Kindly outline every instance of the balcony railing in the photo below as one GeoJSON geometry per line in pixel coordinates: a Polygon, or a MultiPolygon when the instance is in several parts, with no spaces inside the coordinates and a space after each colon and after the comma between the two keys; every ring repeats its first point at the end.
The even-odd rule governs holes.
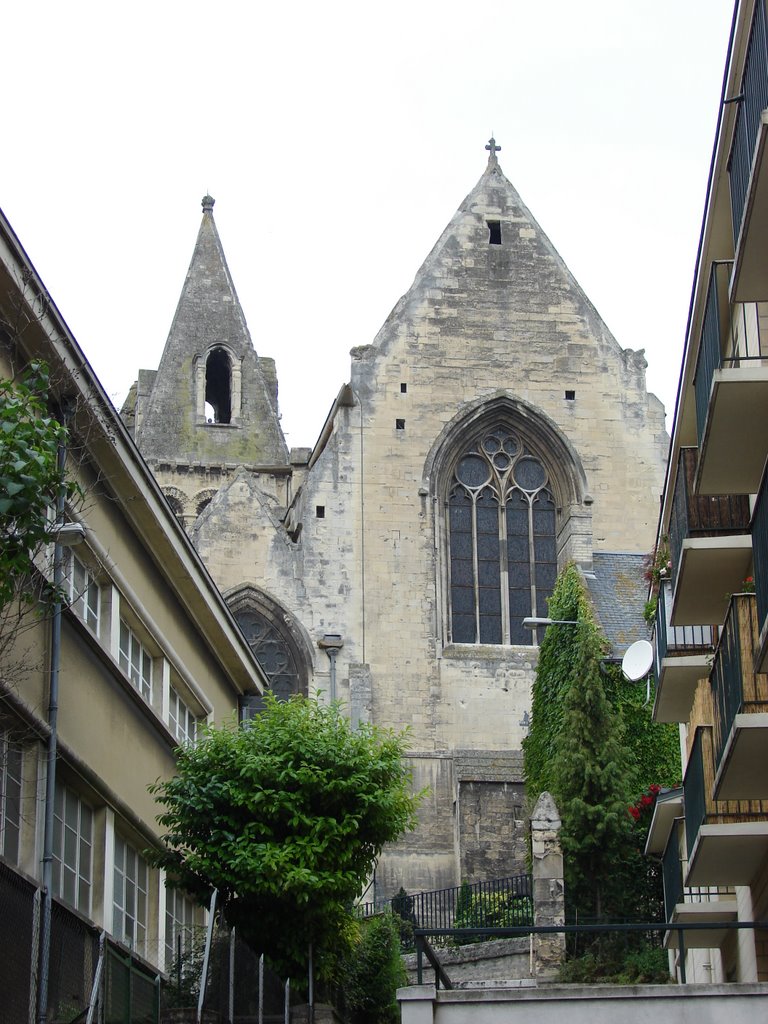
{"type": "Polygon", "coordinates": [[[752,537],[754,568],[754,577],[759,631],[761,630],[768,616],[768,474],[764,474],[755,507],[752,524],[752,537]]]}
{"type": "Polygon", "coordinates": [[[768,676],[754,672],[753,662],[758,633],[755,599],[751,593],[733,596],[716,652],[710,677],[714,706],[714,730],[716,765],[720,765],[733,724],[737,714],[768,711],[768,676]]]}
{"type": "Polygon", "coordinates": [[[728,164],[734,239],[737,243],[742,221],[756,141],[762,112],[768,105],[768,35],[766,31],[765,0],[758,0],[753,18],[741,84],[739,105],[728,164]]]}
{"type": "Polygon", "coordinates": [[[678,831],[678,822],[674,821],[662,860],[662,871],[664,895],[665,920],[671,923],[677,904],[683,902],[683,876],[680,855],[678,831]]]}
{"type": "Polygon", "coordinates": [[[713,537],[748,533],[750,520],[749,500],[747,495],[696,495],[693,488],[698,448],[681,448],[671,514],[669,535],[672,581],[675,585],[683,542],[690,537],[713,537]]]}
{"type": "Polygon", "coordinates": [[[699,727],[696,733],[688,761],[683,784],[684,798],[686,845],[690,857],[701,827],[705,820],[707,808],[707,791],[705,787],[705,775],[703,750],[705,738],[711,745],[711,730],[699,727]]]}
{"type": "Polygon", "coordinates": [[[713,649],[717,633],[717,628],[710,625],[698,625],[672,626],[670,620],[672,601],[670,584],[666,582],[660,586],[658,599],[655,628],[657,663],[657,681],[660,674],[661,664],[668,655],[682,655],[709,652],[713,649]]]}

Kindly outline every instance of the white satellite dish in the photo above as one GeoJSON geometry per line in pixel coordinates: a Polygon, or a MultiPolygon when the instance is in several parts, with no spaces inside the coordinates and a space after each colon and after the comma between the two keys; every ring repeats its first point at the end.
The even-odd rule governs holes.
{"type": "Polygon", "coordinates": [[[653,663],[653,645],[647,640],[639,640],[631,645],[627,650],[622,660],[622,673],[627,680],[636,682],[647,676],[653,663]]]}

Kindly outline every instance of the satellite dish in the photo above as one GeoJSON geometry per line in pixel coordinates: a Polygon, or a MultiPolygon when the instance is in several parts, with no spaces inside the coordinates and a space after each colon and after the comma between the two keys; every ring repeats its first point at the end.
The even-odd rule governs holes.
{"type": "Polygon", "coordinates": [[[647,676],[653,663],[653,645],[647,640],[639,640],[631,645],[627,650],[622,660],[622,673],[627,680],[636,682],[647,676]]]}

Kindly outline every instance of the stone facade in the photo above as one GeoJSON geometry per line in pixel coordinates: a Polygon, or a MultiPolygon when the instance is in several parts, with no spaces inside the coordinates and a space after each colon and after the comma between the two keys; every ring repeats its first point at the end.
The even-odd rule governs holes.
{"type": "Polygon", "coordinates": [[[520,628],[525,615],[546,615],[545,596],[557,566],[572,558],[595,580],[595,552],[624,552],[636,566],[652,544],[667,445],[662,405],[646,390],[643,352],[622,351],[498,165],[493,146],[486,171],[460,207],[372,344],[353,349],[350,382],[341,388],[316,447],[285,452],[278,419],[274,373],[253,350],[213,223],[212,202],[206,197],[200,238],[158,372],[142,372],[125,410],[140,446],[223,593],[269,610],[275,660],[293,658],[301,689],[336,691],[354,718],[397,729],[409,726],[415,784],[427,788],[418,830],[385,853],[376,875],[376,896],[457,885],[462,879],[511,875],[525,870],[521,744],[527,730],[538,637],[520,628]],[[512,472],[545,481],[501,498],[499,484],[460,493],[462,468],[488,457],[507,488],[512,472]],[[230,370],[223,401],[231,406],[230,423],[207,422],[202,400],[221,386],[215,347],[223,345],[230,370]],[[491,513],[497,534],[488,562],[482,524],[485,501],[509,504],[491,513]],[[471,504],[474,525],[464,538],[475,554],[461,555],[460,501],[471,504]],[[317,645],[327,634],[341,638],[333,681],[327,651],[317,645]],[[523,502],[529,519],[518,537],[513,501],[523,502]],[[546,521],[551,554],[540,554],[540,526],[546,521]],[[473,577],[461,590],[462,572],[473,577]]]}

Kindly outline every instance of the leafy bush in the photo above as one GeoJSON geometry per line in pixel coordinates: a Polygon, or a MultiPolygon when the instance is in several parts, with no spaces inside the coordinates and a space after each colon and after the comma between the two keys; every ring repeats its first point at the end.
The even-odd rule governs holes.
{"type": "Polygon", "coordinates": [[[157,818],[165,830],[163,851],[154,855],[155,863],[167,870],[170,882],[206,903],[213,888],[218,889],[227,921],[256,952],[265,952],[280,974],[298,978],[305,973],[308,945],[312,942],[318,971],[354,934],[354,922],[347,910],[374,866],[383,845],[414,826],[418,796],[411,792],[411,775],[403,759],[405,737],[365,724],[354,730],[337,704],[328,706],[298,695],[283,703],[268,694],[264,711],[244,727],[209,728],[198,743],[179,750],[176,777],[150,787],[166,810],[157,818]]]}
{"type": "Polygon", "coordinates": [[[385,912],[362,923],[359,939],[342,963],[340,983],[353,1024],[396,1024],[400,1017],[396,996],[397,989],[407,984],[407,978],[400,951],[400,927],[394,915],[385,912]]]}

